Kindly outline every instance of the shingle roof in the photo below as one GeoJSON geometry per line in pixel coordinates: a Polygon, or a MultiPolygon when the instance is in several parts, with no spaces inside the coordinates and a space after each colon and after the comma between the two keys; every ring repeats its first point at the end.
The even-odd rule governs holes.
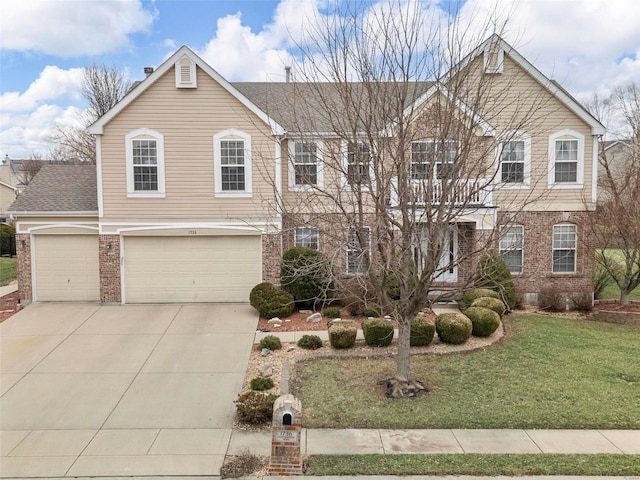
{"type": "Polygon", "coordinates": [[[50,213],[59,212],[98,212],[97,202],[96,169],[95,165],[44,165],[38,173],[10,207],[9,211],[16,214],[42,212],[50,213]]]}

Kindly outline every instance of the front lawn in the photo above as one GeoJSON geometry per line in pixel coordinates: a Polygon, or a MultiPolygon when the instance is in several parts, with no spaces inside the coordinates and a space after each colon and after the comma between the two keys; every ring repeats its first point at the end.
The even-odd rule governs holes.
{"type": "Polygon", "coordinates": [[[450,355],[413,356],[411,362],[412,375],[427,384],[433,391],[416,399],[389,400],[384,397],[384,387],[376,385],[377,381],[393,375],[395,371],[394,359],[320,359],[298,364],[292,392],[302,400],[306,428],[523,428],[640,429],[640,370],[637,355],[640,350],[640,329],[634,326],[598,323],[585,320],[515,313],[506,319],[510,332],[504,342],[479,351],[450,355]]]}
{"type": "Polygon", "coordinates": [[[0,257],[0,287],[8,284],[12,281],[16,279],[17,273],[17,258],[10,258],[0,257]]]}

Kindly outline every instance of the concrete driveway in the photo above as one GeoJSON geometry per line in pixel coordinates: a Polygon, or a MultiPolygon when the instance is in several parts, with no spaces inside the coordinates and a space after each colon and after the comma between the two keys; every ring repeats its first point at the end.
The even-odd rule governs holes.
{"type": "Polygon", "coordinates": [[[218,475],[230,438],[234,412],[234,401],[241,388],[258,320],[256,312],[249,305],[223,305],[213,304],[102,306],[95,304],[32,304],[0,325],[1,354],[0,373],[0,477],[53,477],[199,475],[218,475]]]}

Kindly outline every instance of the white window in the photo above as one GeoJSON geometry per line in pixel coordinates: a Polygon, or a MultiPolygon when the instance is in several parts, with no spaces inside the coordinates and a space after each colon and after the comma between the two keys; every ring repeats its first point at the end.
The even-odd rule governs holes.
{"type": "Polygon", "coordinates": [[[519,132],[507,132],[502,135],[497,147],[498,181],[501,185],[501,188],[524,188],[530,186],[531,156],[531,136],[527,134],[519,132]]]}
{"type": "Polygon", "coordinates": [[[360,231],[360,235],[356,229],[350,229],[347,247],[347,272],[355,274],[366,273],[369,267],[370,243],[370,227],[363,227],[360,231]]]}
{"type": "Polygon", "coordinates": [[[321,142],[311,141],[290,141],[290,154],[291,160],[289,164],[289,187],[294,190],[307,188],[314,186],[322,188],[322,178],[321,155],[322,146],[321,142]]]}
{"type": "Polygon", "coordinates": [[[317,250],[319,242],[318,243],[319,233],[318,228],[314,227],[297,227],[295,230],[295,247],[307,247],[312,248],[317,250]]]}
{"type": "Polygon", "coordinates": [[[160,133],[147,129],[140,129],[129,133],[125,138],[125,146],[127,170],[127,195],[131,197],[165,197],[164,168],[164,139],[160,133]]]}
{"type": "Polygon", "coordinates": [[[358,142],[357,145],[352,142],[347,142],[347,167],[346,172],[348,185],[369,185],[371,178],[371,153],[368,143],[358,142]]]}
{"type": "Polygon", "coordinates": [[[458,142],[449,140],[433,141],[435,140],[429,140],[425,141],[412,142],[411,147],[411,178],[414,180],[426,180],[434,176],[438,179],[451,179],[454,174],[455,161],[458,154],[458,142]]]}
{"type": "Polygon", "coordinates": [[[252,193],[251,158],[251,137],[242,131],[231,129],[220,132],[214,136],[215,195],[217,196],[244,197],[250,197],[252,193]]]}
{"type": "Polygon", "coordinates": [[[558,188],[581,188],[583,183],[584,155],[584,135],[570,130],[563,130],[550,136],[549,147],[549,185],[558,188]]]}
{"type": "Polygon", "coordinates": [[[499,247],[500,255],[511,273],[518,274],[523,272],[523,236],[524,228],[520,225],[507,226],[501,230],[501,234],[499,242],[499,247]]]}
{"type": "Polygon", "coordinates": [[[576,269],[576,249],[577,241],[576,226],[572,225],[562,224],[553,226],[553,243],[552,247],[553,251],[553,273],[575,273],[576,269]]]}

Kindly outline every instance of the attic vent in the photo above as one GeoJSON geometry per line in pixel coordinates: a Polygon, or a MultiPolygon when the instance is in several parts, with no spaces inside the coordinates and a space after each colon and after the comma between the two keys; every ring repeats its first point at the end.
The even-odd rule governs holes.
{"type": "Polygon", "coordinates": [[[484,69],[485,73],[503,73],[504,57],[504,50],[497,43],[493,43],[487,47],[484,51],[484,69]]]}
{"type": "Polygon", "coordinates": [[[189,57],[182,57],[175,65],[176,84],[176,88],[197,88],[195,63],[189,57]]]}

